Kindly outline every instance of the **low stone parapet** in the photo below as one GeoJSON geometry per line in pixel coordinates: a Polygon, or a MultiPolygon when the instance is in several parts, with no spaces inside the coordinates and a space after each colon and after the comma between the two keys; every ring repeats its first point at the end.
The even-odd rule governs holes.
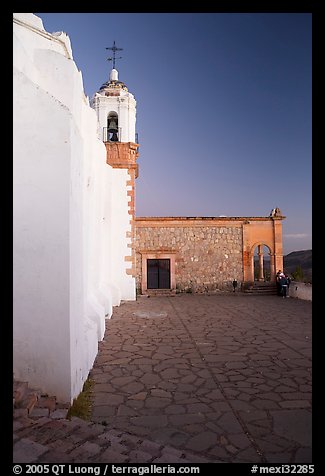
{"type": "Polygon", "coordinates": [[[289,296],[293,298],[308,300],[312,301],[312,284],[309,283],[299,282],[292,281],[290,285],[289,292],[289,296]]]}

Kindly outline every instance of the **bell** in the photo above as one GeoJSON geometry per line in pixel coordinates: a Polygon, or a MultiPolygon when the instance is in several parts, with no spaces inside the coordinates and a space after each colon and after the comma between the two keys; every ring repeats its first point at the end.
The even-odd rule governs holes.
{"type": "Polygon", "coordinates": [[[116,132],[117,130],[117,123],[115,119],[116,118],[111,118],[109,122],[108,131],[109,132],[116,132]]]}
{"type": "Polygon", "coordinates": [[[116,141],[117,143],[118,139],[118,136],[116,131],[113,131],[112,135],[110,139],[110,141],[114,141],[114,142],[116,141]]]}

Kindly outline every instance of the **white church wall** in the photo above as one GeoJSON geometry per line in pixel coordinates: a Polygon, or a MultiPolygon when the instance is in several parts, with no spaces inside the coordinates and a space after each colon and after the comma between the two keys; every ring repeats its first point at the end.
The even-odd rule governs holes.
{"type": "MultiPolygon", "coordinates": [[[[112,186],[112,193],[119,198],[112,212],[112,224],[111,228],[112,232],[111,250],[111,254],[114,264],[113,269],[118,269],[117,264],[118,256],[123,255],[124,257],[132,255],[131,245],[132,241],[130,237],[125,240],[119,240],[119,236],[123,233],[126,238],[126,232],[131,232],[131,227],[130,223],[131,217],[128,213],[129,207],[128,203],[129,199],[127,195],[127,183],[130,179],[130,175],[126,169],[114,169],[115,174],[112,186]]],[[[130,275],[126,275],[125,269],[131,267],[131,262],[124,262],[124,269],[119,268],[119,272],[117,273],[115,278],[121,290],[121,299],[126,300],[136,300],[136,292],[134,284],[134,278],[130,275]]]]}
{"type": "Polygon", "coordinates": [[[125,98],[119,105],[119,113],[120,123],[122,126],[121,142],[135,142],[135,100],[132,98],[125,98]]]}
{"type": "Polygon", "coordinates": [[[98,341],[104,337],[105,317],[111,316],[113,306],[132,296],[133,278],[126,274],[124,257],[128,242],[126,235],[128,216],[125,184],[120,179],[120,171],[107,166],[105,145],[97,139],[97,125],[96,114],[89,106],[83,91],[82,77],[72,58],[70,42],[66,35],[53,36],[44,31],[41,20],[32,14],[14,14],[14,99],[13,103],[14,157],[13,205],[14,235],[13,283],[14,287],[13,356],[15,378],[28,380],[30,384],[57,396],[58,400],[70,401],[79,394],[97,353],[98,341]],[[117,209],[126,216],[119,216],[117,209]]]}
{"type": "Polygon", "coordinates": [[[70,311],[69,214],[69,203],[70,145],[63,139],[70,127],[68,116],[63,108],[58,108],[55,100],[18,71],[14,71],[14,90],[23,92],[14,103],[14,124],[13,213],[13,244],[14,248],[13,268],[14,304],[13,337],[13,359],[15,376],[37,386],[43,382],[49,392],[58,388],[59,396],[65,399],[69,396],[70,378],[70,327],[69,315],[70,311]],[[31,110],[30,104],[37,104],[37,109],[31,110]]]}

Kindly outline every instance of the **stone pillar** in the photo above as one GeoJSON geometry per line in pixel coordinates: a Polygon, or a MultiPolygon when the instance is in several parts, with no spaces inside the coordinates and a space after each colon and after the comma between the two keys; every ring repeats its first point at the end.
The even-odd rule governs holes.
{"type": "Polygon", "coordinates": [[[262,245],[258,245],[258,252],[259,262],[258,279],[260,281],[264,281],[264,277],[263,260],[263,249],[262,245]]]}
{"type": "Polygon", "coordinates": [[[274,254],[270,253],[270,281],[273,282],[274,282],[276,278],[275,263],[275,258],[274,254]]]}
{"type": "Polygon", "coordinates": [[[255,266],[254,259],[254,253],[252,250],[252,253],[250,255],[250,264],[251,262],[250,266],[252,271],[252,280],[254,283],[255,279],[254,266],[255,266]]]}
{"type": "Polygon", "coordinates": [[[275,217],[273,218],[274,230],[274,258],[276,270],[280,270],[283,271],[283,260],[282,239],[282,221],[283,217],[281,216],[279,217],[275,217]]]}

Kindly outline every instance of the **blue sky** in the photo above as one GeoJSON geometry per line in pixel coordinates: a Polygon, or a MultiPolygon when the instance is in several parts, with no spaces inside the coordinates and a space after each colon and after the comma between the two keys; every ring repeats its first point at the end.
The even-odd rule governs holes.
{"type": "Polygon", "coordinates": [[[120,80],[126,84],[137,100],[137,130],[139,137],[139,176],[136,183],[136,216],[268,216],[272,208],[279,207],[286,217],[283,223],[284,255],[294,250],[312,249],[312,13],[36,13],[43,21],[44,27],[48,32],[65,31],[70,37],[75,62],[82,73],[85,92],[90,98],[108,78],[112,64],[106,60],[111,54],[104,48],[112,46],[114,40],[123,50],[116,64],[120,80]]]}

